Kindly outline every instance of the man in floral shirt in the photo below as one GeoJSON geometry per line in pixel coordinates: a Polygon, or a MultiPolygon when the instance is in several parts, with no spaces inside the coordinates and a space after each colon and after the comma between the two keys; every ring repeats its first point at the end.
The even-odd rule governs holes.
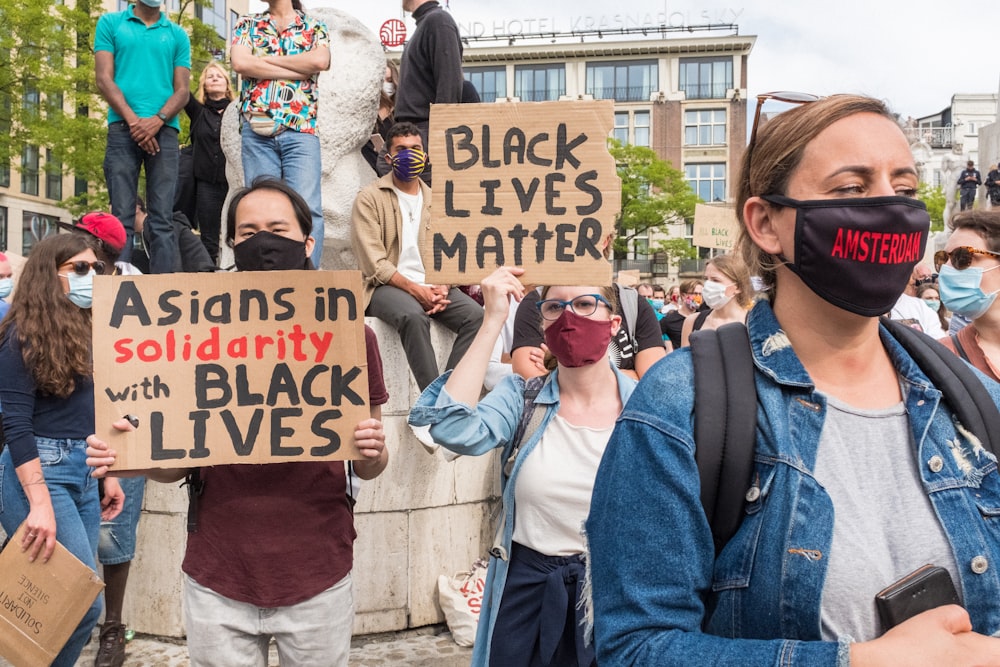
{"type": "Polygon", "coordinates": [[[305,14],[298,0],[267,0],[267,12],[243,17],[234,29],[231,53],[232,66],[243,78],[239,107],[243,120],[242,137],[242,162],[245,183],[249,185],[261,175],[283,179],[307,201],[312,218],[312,236],[316,241],[311,257],[313,264],[319,269],[323,243],[324,230],[321,197],[321,153],[316,131],[318,100],[317,82],[319,73],[330,68],[329,37],[324,23],[305,14]]]}

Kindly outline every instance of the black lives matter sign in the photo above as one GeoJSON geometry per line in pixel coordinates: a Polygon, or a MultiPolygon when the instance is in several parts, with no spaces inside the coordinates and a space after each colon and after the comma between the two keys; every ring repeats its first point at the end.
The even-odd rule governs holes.
{"type": "Polygon", "coordinates": [[[118,470],[231,464],[360,458],[352,440],[355,425],[369,416],[367,370],[359,271],[277,271],[153,276],[116,276],[95,278],[94,323],[96,432],[118,452],[118,470]],[[124,434],[110,425],[128,413],[139,417],[139,429],[124,434]]]}
{"type": "Polygon", "coordinates": [[[434,167],[432,218],[421,252],[429,284],[475,284],[501,265],[525,267],[523,282],[534,284],[610,284],[611,264],[603,255],[620,209],[620,180],[606,143],[614,121],[612,101],[567,101],[563,102],[439,105],[431,107],[429,157],[434,167]]]}

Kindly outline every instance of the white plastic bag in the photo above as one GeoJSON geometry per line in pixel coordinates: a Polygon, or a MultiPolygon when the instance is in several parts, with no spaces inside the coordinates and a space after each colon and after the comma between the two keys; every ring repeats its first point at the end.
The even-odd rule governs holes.
{"type": "Polygon", "coordinates": [[[438,581],[439,602],[454,640],[459,646],[470,647],[474,644],[485,585],[487,568],[487,561],[479,558],[472,566],[470,571],[460,572],[451,577],[440,575],[438,581]]]}

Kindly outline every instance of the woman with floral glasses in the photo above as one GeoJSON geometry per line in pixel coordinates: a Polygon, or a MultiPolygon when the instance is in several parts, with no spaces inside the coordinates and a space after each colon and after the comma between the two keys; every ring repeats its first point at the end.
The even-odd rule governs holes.
{"type": "MultiPolygon", "coordinates": [[[[118,481],[110,478],[104,485],[104,497],[99,500],[97,480],[91,478],[85,460],[86,436],[94,431],[94,394],[91,347],[91,299],[93,276],[105,271],[84,235],[60,234],[43,240],[34,247],[24,268],[9,311],[0,327],[0,397],[3,406],[5,447],[0,458],[0,522],[9,537],[23,524],[23,535],[7,547],[27,551],[31,560],[40,558],[44,564],[51,557],[57,541],[91,569],[96,569],[95,558],[101,519],[110,520],[120,512],[124,499],[118,481]]],[[[74,666],[100,615],[102,604],[98,596],[52,664],[74,666]]]]}
{"type": "Polygon", "coordinates": [[[961,212],[952,219],[953,232],[949,238],[945,250],[935,253],[935,263],[939,272],[938,285],[943,304],[951,311],[973,321],[957,333],[940,340],[944,345],[994,380],[1000,381],[1000,307],[996,297],[1000,291],[1000,229],[1000,211],[974,211],[961,212]]]}
{"type": "Polygon", "coordinates": [[[492,392],[479,400],[492,348],[507,318],[511,300],[520,301],[525,291],[518,278],[524,270],[502,267],[482,282],[485,310],[482,328],[459,364],[425,389],[408,417],[412,426],[429,426],[432,439],[456,453],[479,455],[502,449],[503,518],[491,556],[472,665],[500,667],[538,665],[586,667],[594,664],[593,647],[585,643],[578,601],[584,577],[582,524],[589,510],[594,477],[613,425],[635,384],[608,360],[607,347],[621,320],[615,313],[613,287],[546,286],[538,303],[544,338],[557,367],[548,376],[527,381],[517,374],[505,377],[492,392]]]}
{"type": "MultiPolygon", "coordinates": [[[[750,268],[770,288],[747,316],[757,408],[756,440],[750,480],[722,480],[747,489],[740,528],[717,549],[702,503],[693,432],[694,393],[691,357],[684,349],[656,365],[637,387],[616,426],[598,472],[587,526],[598,662],[610,665],[756,665],[865,667],[871,665],[1000,665],[1000,618],[1000,479],[995,460],[945,406],[940,392],[880,321],[904,290],[925,249],[931,219],[916,197],[918,175],[909,146],[893,115],[881,101],[861,96],[837,95],[794,107],[762,125],[744,155],[735,209],[742,227],[737,248],[750,268]],[[951,579],[961,603],[931,609],[889,628],[881,623],[875,600],[879,592],[928,563],[941,567],[951,579]]],[[[722,413],[726,406],[698,404],[698,409],[722,413]]],[[[990,382],[987,391],[1000,401],[1000,388],[990,382]]]]}

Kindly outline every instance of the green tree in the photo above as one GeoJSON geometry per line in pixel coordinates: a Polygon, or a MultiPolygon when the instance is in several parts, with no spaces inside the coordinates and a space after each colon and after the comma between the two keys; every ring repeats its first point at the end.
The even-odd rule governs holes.
{"type": "Polygon", "coordinates": [[[918,186],[917,197],[926,204],[931,221],[931,232],[944,231],[944,213],[946,206],[946,196],[941,186],[933,187],[925,183],[920,183],[918,186]]]}
{"type": "MultiPolygon", "coordinates": [[[[101,0],[78,0],[74,3],[54,3],[47,0],[3,0],[0,4],[0,164],[19,166],[25,145],[39,147],[41,153],[52,155],[46,171],[57,169],[89,183],[89,193],[64,199],[60,204],[75,214],[109,205],[102,167],[106,145],[106,106],[96,86],[94,71],[93,41],[97,20],[104,11],[101,0]]],[[[192,89],[196,87],[198,75],[210,59],[224,57],[225,41],[213,28],[194,17],[194,4],[211,6],[211,0],[182,0],[178,12],[169,16],[189,33],[192,46],[192,89]]],[[[186,136],[187,117],[181,113],[182,136],[186,136]]]]}
{"type": "Polygon", "coordinates": [[[93,31],[102,9],[99,0],[78,0],[73,5],[52,3],[47,0],[23,0],[19,2],[4,2],[0,10],[0,116],[0,164],[20,165],[20,157],[25,146],[35,146],[53,158],[46,170],[60,169],[62,173],[73,173],[97,189],[97,202],[102,201],[103,180],[102,165],[106,138],[102,116],[91,112],[104,108],[94,82],[93,31]]]}
{"type": "MultiPolygon", "coordinates": [[[[688,185],[684,173],[676,169],[668,162],[659,158],[651,148],[620,143],[612,138],[609,149],[616,162],[622,191],[621,211],[616,221],[615,256],[622,256],[633,239],[659,233],[666,234],[670,225],[682,225],[688,219],[693,217],[695,205],[700,200],[688,185]]],[[[657,250],[668,253],[670,261],[690,256],[684,246],[691,247],[683,238],[657,243],[657,250]],[[678,240],[682,243],[672,243],[678,240]]]]}

